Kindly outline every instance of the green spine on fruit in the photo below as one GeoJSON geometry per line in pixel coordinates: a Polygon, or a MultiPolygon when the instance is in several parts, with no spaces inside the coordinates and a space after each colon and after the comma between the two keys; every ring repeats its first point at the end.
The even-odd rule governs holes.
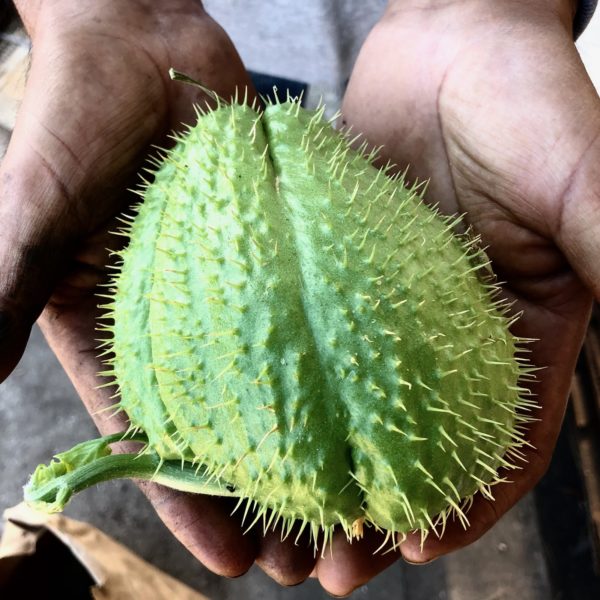
{"type": "Polygon", "coordinates": [[[323,108],[310,112],[291,99],[258,110],[235,101],[199,116],[197,124],[178,139],[146,186],[135,220],[124,230],[131,238],[111,287],[104,329],[110,333],[106,351],[114,354],[104,375],[113,376],[136,439],[145,441],[146,467],[135,466],[136,457],[111,457],[106,438],[98,441],[101,452],[92,452],[57,469],[78,453],[77,447],[47,467],[39,466],[26,489],[26,497],[37,505],[59,511],[73,492],[86,486],[82,468],[102,459],[92,481],[127,476],[153,478],[175,488],[236,496],[257,508],[267,527],[282,519],[287,533],[297,521],[328,538],[337,524],[343,527],[349,537],[360,535],[364,522],[394,534],[419,529],[425,534],[454,511],[466,526],[465,505],[477,490],[489,497],[500,467],[511,468],[520,456],[527,413],[534,405],[521,383],[532,371],[515,356],[519,340],[510,333],[506,306],[498,299],[488,262],[474,239],[452,233],[457,220],[443,216],[421,202],[418,190],[372,166],[372,156],[351,148],[349,138],[323,119],[323,108]]]}

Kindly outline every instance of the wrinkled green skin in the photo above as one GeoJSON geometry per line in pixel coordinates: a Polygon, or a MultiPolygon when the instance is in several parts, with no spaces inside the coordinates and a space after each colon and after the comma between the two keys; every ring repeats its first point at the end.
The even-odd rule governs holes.
{"type": "Polygon", "coordinates": [[[188,482],[192,466],[201,468],[197,491],[222,489],[253,501],[289,523],[300,520],[327,531],[340,522],[350,536],[353,524],[363,520],[394,533],[429,528],[434,519],[495,480],[498,466],[506,466],[505,449],[522,445],[516,410],[524,406],[517,380],[524,371],[514,357],[516,347],[501,306],[497,305],[482,254],[466,236],[454,237],[451,223],[421,203],[417,193],[379,172],[318,114],[290,102],[268,106],[262,113],[236,103],[201,116],[197,126],[178,141],[149,185],[131,231],[111,306],[113,366],[125,410],[133,426],[148,435],[149,450],[168,462],[185,460],[188,482]]]}

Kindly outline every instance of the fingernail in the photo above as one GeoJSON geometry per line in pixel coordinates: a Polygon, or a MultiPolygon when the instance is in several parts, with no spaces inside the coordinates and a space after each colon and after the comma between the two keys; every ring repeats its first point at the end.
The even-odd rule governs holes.
{"type": "Polygon", "coordinates": [[[307,580],[300,580],[302,581],[297,581],[299,582],[288,584],[290,583],[281,584],[285,587],[290,588],[296,587],[304,583],[307,580]]]}
{"type": "Polygon", "coordinates": [[[250,566],[249,568],[242,572],[238,574],[233,575],[229,575],[225,574],[224,577],[226,577],[228,579],[237,579],[247,574],[250,569],[250,566]]]}
{"type": "Polygon", "coordinates": [[[425,561],[421,561],[417,562],[410,560],[403,556],[403,560],[407,563],[411,565],[420,566],[427,565],[435,561],[439,557],[434,557],[429,559],[425,561]]]}

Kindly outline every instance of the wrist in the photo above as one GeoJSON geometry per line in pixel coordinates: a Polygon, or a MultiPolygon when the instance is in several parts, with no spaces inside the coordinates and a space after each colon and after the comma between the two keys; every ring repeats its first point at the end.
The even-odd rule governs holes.
{"type": "MultiPolygon", "coordinates": [[[[545,6],[553,10],[563,10],[571,12],[573,16],[582,0],[462,0],[466,4],[488,4],[492,3],[505,4],[527,4],[540,7],[545,6]]],[[[427,9],[441,7],[448,4],[448,0],[388,0],[388,6],[409,7],[427,9]]]]}
{"type": "Polygon", "coordinates": [[[167,3],[157,2],[149,4],[141,0],[106,0],[102,2],[95,0],[32,0],[13,0],[16,8],[23,22],[28,33],[32,38],[43,29],[52,29],[59,25],[67,25],[74,22],[80,22],[100,19],[106,21],[138,23],[148,17],[155,19],[157,23],[161,23],[161,15],[165,16],[177,12],[188,12],[196,17],[200,14],[205,14],[202,2],[198,0],[171,0],[167,3]]]}
{"type": "Polygon", "coordinates": [[[575,29],[575,33],[581,33],[582,27],[577,32],[578,22],[580,27],[586,25],[598,0],[462,0],[450,3],[446,0],[388,0],[386,15],[411,11],[442,11],[451,8],[459,12],[474,15],[480,14],[492,15],[496,18],[514,17],[519,14],[521,18],[530,18],[534,23],[539,21],[536,15],[552,15],[561,20],[567,29],[575,29]]]}

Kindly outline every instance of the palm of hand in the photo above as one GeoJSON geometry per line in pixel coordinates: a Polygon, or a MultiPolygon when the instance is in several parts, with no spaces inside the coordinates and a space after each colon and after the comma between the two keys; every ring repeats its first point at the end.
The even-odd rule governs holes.
{"type": "Polygon", "coordinates": [[[469,515],[472,527],[465,533],[459,526],[451,527],[442,540],[431,539],[421,554],[417,538],[410,538],[403,546],[403,554],[411,560],[423,561],[474,541],[539,480],[547,466],[560,428],[574,365],[588,319],[591,296],[567,262],[569,240],[561,236],[562,221],[574,180],[586,159],[586,153],[598,133],[598,128],[582,128],[573,105],[597,101],[574,49],[558,19],[532,27],[530,15],[511,5],[511,14],[502,19],[484,17],[462,3],[433,11],[391,11],[366,42],[344,101],[347,121],[365,134],[372,144],[384,144],[383,156],[400,165],[411,164],[410,176],[431,179],[426,198],[438,203],[442,211],[464,213],[466,223],[481,236],[507,298],[516,301],[515,310],[525,311],[513,330],[519,336],[540,340],[529,345],[531,363],[544,367],[534,388],[541,408],[528,436],[535,449],[527,451],[528,464],[508,483],[494,487],[495,504],[479,497],[469,515]],[[395,57],[375,70],[372,61],[376,56],[395,57]],[[546,55],[552,55],[552,61],[544,62],[546,55]]]}

